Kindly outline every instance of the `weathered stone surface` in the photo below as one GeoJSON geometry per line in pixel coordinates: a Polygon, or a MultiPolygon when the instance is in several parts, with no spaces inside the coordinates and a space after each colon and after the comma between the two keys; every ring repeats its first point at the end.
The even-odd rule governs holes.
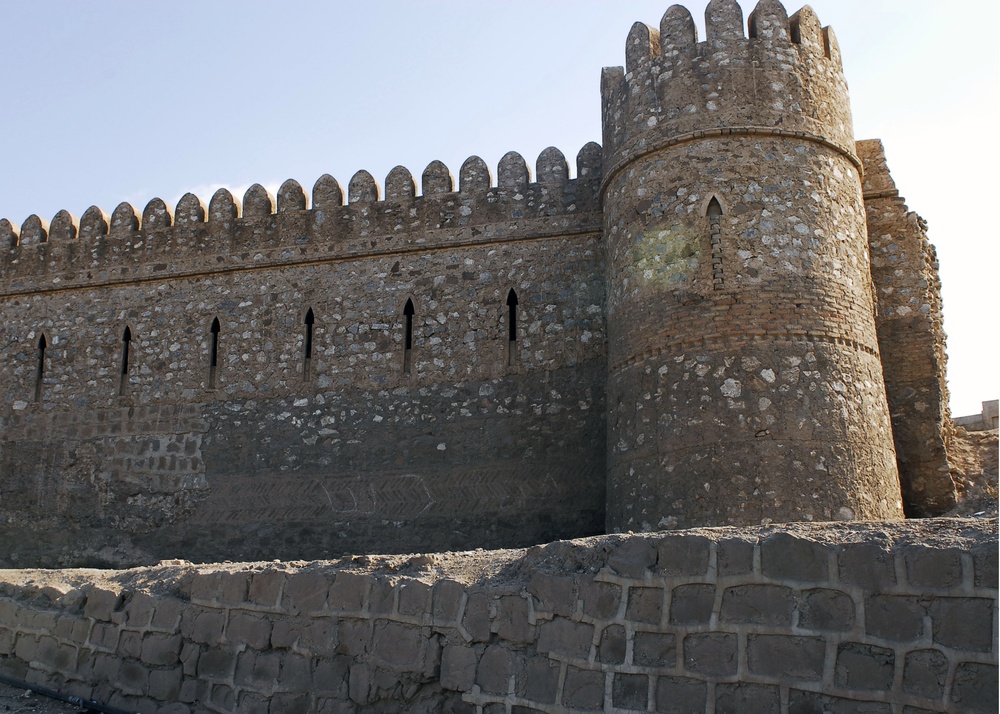
{"type": "Polygon", "coordinates": [[[846,689],[856,689],[888,691],[892,685],[895,662],[895,655],[892,649],[854,643],[840,644],[837,655],[835,677],[837,685],[846,689]]]}

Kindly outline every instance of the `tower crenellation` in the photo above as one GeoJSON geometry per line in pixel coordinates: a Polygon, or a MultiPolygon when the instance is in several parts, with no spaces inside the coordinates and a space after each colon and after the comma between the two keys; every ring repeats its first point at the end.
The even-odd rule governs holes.
{"type": "MultiPolygon", "coordinates": [[[[555,221],[562,215],[586,215],[596,210],[598,185],[601,175],[601,147],[593,142],[582,148],[576,160],[577,177],[571,180],[565,155],[553,146],[540,153],[535,166],[536,182],[522,155],[511,151],[499,161],[496,183],[483,159],[474,156],[462,163],[457,187],[448,166],[438,160],[430,163],[420,176],[420,194],[411,171],[399,165],[389,172],[382,188],[369,172],[362,170],[353,175],[344,191],[337,180],[325,174],[313,186],[311,205],[302,186],[292,178],[285,181],[273,197],[263,186],[254,183],[239,201],[226,189],[217,190],[206,207],[201,198],[187,192],[173,208],[160,198],[152,198],[140,212],[126,202],[117,206],[110,218],[98,207],[90,206],[79,221],[63,209],[49,223],[33,214],[18,228],[5,218],[0,221],[0,274],[20,290],[49,284],[61,288],[125,280],[160,279],[191,265],[202,271],[206,256],[213,256],[213,269],[239,269],[256,254],[258,262],[295,263],[290,247],[311,259],[371,254],[369,234],[406,234],[416,225],[429,232],[493,223],[505,219],[555,221]],[[219,236],[232,236],[233,245],[218,244],[219,236]],[[249,253],[255,248],[272,254],[249,253]]],[[[422,236],[419,242],[433,242],[433,236],[422,236]]]]}
{"type": "Polygon", "coordinates": [[[736,0],[713,0],[706,9],[706,40],[699,42],[691,12],[678,4],[667,9],[658,29],[637,21],[626,40],[626,67],[605,68],[602,78],[606,183],[627,161],[643,153],[708,135],[798,135],[837,148],[856,163],[849,99],[834,34],[831,28],[822,28],[814,12],[807,6],[789,18],[779,0],[762,0],[749,17],[749,37],[744,31],[742,11],[736,0]]]}

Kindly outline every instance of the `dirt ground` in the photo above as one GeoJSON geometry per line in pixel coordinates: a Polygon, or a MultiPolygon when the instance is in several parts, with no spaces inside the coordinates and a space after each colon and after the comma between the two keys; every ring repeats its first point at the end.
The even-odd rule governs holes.
{"type": "Polygon", "coordinates": [[[39,714],[62,714],[88,711],[68,703],[46,697],[41,695],[0,683],[0,713],[9,712],[39,714]]]}

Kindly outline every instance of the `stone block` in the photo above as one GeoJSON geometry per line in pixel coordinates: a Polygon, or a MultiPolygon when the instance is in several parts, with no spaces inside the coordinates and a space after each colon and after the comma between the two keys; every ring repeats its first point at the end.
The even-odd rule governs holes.
{"type": "Polygon", "coordinates": [[[203,680],[186,677],[182,682],[179,700],[185,703],[204,702],[209,698],[211,689],[211,684],[203,680]]]}
{"type": "Polygon", "coordinates": [[[670,576],[700,576],[707,573],[710,557],[711,541],[703,536],[681,535],[669,535],[658,540],[655,545],[657,553],[656,569],[663,574],[670,576]]]}
{"type": "Polygon", "coordinates": [[[610,625],[602,630],[597,653],[597,661],[603,664],[622,664],[625,660],[627,645],[626,631],[622,625],[610,625]]]}
{"type": "Polygon", "coordinates": [[[573,614],[577,598],[575,580],[571,577],[553,575],[542,573],[535,573],[532,577],[526,590],[536,599],[535,610],[540,612],[567,617],[573,614]]]}
{"type": "Polygon", "coordinates": [[[219,604],[220,581],[223,574],[219,572],[202,573],[194,571],[188,573],[184,580],[184,588],[189,594],[191,601],[201,604],[214,606],[219,604]]]}
{"type": "Polygon", "coordinates": [[[562,704],[570,708],[588,711],[599,711],[604,709],[605,675],[599,671],[584,670],[571,666],[567,668],[562,697],[562,704]]]}
{"type": "Polygon", "coordinates": [[[149,696],[162,702],[174,702],[178,699],[180,692],[182,677],[182,672],[178,669],[159,669],[150,671],[148,683],[148,694],[149,696]]]}
{"type": "Polygon", "coordinates": [[[820,680],[823,676],[826,648],[825,642],[821,638],[756,634],[747,636],[747,660],[749,671],[755,675],[786,679],[791,678],[802,680],[820,680]]]}
{"type": "Polygon", "coordinates": [[[145,693],[148,686],[149,674],[149,670],[141,664],[133,660],[123,660],[115,683],[123,693],[133,695],[141,695],[145,693]]]}
{"type": "Polygon", "coordinates": [[[992,714],[998,711],[998,689],[1000,685],[998,681],[998,669],[996,664],[965,662],[957,665],[952,683],[949,701],[963,712],[974,712],[986,714],[992,714]]]}
{"type": "Polygon", "coordinates": [[[182,642],[180,635],[166,635],[155,633],[149,633],[142,639],[140,658],[144,663],[155,666],[172,666],[178,662],[181,650],[182,642]]]}
{"type": "Polygon", "coordinates": [[[926,699],[941,700],[944,695],[949,663],[947,658],[941,651],[929,649],[909,652],[905,655],[902,688],[905,693],[926,699]]]}
{"type": "Polygon", "coordinates": [[[432,593],[430,585],[417,580],[405,580],[398,584],[398,612],[402,615],[421,618],[426,615],[430,614],[432,593]]]}
{"type": "Polygon", "coordinates": [[[615,546],[608,558],[608,564],[613,571],[622,577],[641,580],[646,572],[656,565],[657,559],[657,551],[649,540],[640,536],[633,536],[625,539],[615,546]]]}
{"type": "Polygon", "coordinates": [[[237,657],[236,653],[230,649],[214,648],[202,653],[199,658],[197,670],[199,678],[226,681],[231,680],[234,674],[237,657]]]}
{"type": "Polygon", "coordinates": [[[271,699],[270,712],[279,712],[282,714],[309,714],[311,710],[311,698],[309,694],[289,692],[275,694],[271,699]]]}
{"type": "Polygon", "coordinates": [[[349,673],[352,660],[345,656],[335,656],[330,658],[322,658],[315,661],[312,674],[313,678],[312,693],[318,696],[339,698],[345,701],[349,696],[349,673]]]}
{"type": "Polygon", "coordinates": [[[176,598],[163,598],[157,600],[156,607],[152,619],[151,626],[156,629],[164,630],[173,632],[177,629],[182,613],[189,606],[183,601],[176,598]]]}
{"type": "Polygon", "coordinates": [[[336,653],[351,656],[359,656],[365,653],[369,646],[372,636],[372,624],[366,620],[359,620],[345,619],[339,621],[337,627],[337,640],[336,653]]]}
{"type": "Polygon", "coordinates": [[[234,572],[224,572],[220,573],[218,599],[221,604],[229,606],[237,606],[242,605],[248,601],[248,589],[250,578],[250,574],[244,571],[236,571],[234,572]]]}
{"type": "MultiPolygon", "coordinates": [[[[116,649],[120,632],[118,626],[104,622],[96,622],[91,629],[89,638],[89,642],[92,646],[103,649],[116,649]]],[[[34,657],[29,659],[36,659],[34,657]]]]}
{"type": "Polygon", "coordinates": [[[266,697],[260,694],[252,692],[242,691],[238,697],[238,711],[242,714],[269,714],[270,708],[270,697],[266,697]]]}
{"type": "Polygon", "coordinates": [[[883,544],[872,542],[845,543],[837,556],[839,582],[849,585],[854,585],[870,592],[883,592],[896,586],[896,579],[892,553],[883,544]]]}
{"type": "Polygon", "coordinates": [[[364,705],[368,703],[371,687],[371,672],[367,665],[361,663],[357,663],[350,666],[349,679],[349,695],[352,701],[359,705],[364,705]]]}
{"type": "Polygon", "coordinates": [[[231,643],[244,644],[254,649],[263,650],[269,648],[271,631],[271,622],[263,616],[234,610],[230,612],[229,621],[225,633],[227,642],[231,643]]]}
{"type": "Polygon", "coordinates": [[[853,601],[849,595],[840,591],[827,589],[805,590],[800,596],[800,606],[799,627],[806,629],[825,631],[849,631],[853,628],[855,621],[855,609],[853,601]]]}
{"type": "Polygon", "coordinates": [[[612,683],[612,702],[615,707],[627,709],[646,711],[649,698],[649,676],[642,674],[631,674],[619,673],[614,675],[612,683]]]}
{"type": "Polygon", "coordinates": [[[714,676],[729,676],[736,673],[738,664],[738,643],[736,634],[722,633],[694,633],[686,636],[683,641],[684,667],[688,672],[714,676]]]}
{"type": "Polygon", "coordinates": [[[706,584],[689,584],[675,587],[672,592],[670,610],[670,623],[674,625],[708,625],[713,611],[716,589],[714,585],[706,584]]]}
{"type": "Polygon", "coordinates": [[[933,601],[929,608],[932,620],[933,641],[937,644],[959,650],[978,652],[988,652],[992,649],[994,632],[996,624],[994,620],[996,604],[994,600],[967,598],[941,598],[933,601]]]}
{"type": "Polygon", "coordinates": [[[328,600],[331,610],[340,613],[354,613],[362,611],[372,579],[369,575],[346,572],[338,572],[330,590],[328,600]]]}
{"type": "Polygon", "coordinates": [[[418,626],[395,622],[377,621],[374,627],[373,642],[371,650],[371,656],[401,670],[417,672],[422,670],[422,649],[430,634],[429,628],[422,628],[418,626]]]}
{"type": "Polygon", "coordinates": [[[464,628],[474,642],[485,642],[489,640],[491,635],[489,607],[490,607],[489,599],[484,593],[471,593],[468,597],[462,623],[464,628]]]}
{"type": "Polygon", "coordinates": [[[775,585],[743,585],[728,588],[724,591],[720,611],[720,621],[725,623],[754,624],[777,626],[789,626],[792,621],[792,616],[796,605],[793,591],[787,587],[775,585]]]}
{"type": "Polygon", "coordinates": [[[655,694],[655,711],[666,714],[686,714],[705,711],[707,699],[707,682],[688,678],[672,677],[658,677],[656,681],[655,694]]]}
{"type": "Polygon", "coordinates": [[[775,533],[762,540],[760,545],[761,561],[761,572],[766,577],[778,580],[792,580],[819,583],[826,582],[830,577],[828,561],[828,548],[823,544],[786,533],[775,533]]]}
{"type": "Polygon", "coordinates": [[[720,577],[746,574],[753,572],[753,556],[754,544],[745,540],[732,538],[719,540],[716,545],[717,551],[717,569],[720,577]]]}
{"type": "Polygon", "coordinates": [[[309,626],[311,622],[308,618],[284,617],[279,617],[273,622],[271,631],[270,642],[272,647],[280,649],[289,649],[296,645],[302,634],[309,626]]]}
{"type": "Polygon", "coordinates": [[[643,666],[655,667],[665,669],[672,669],[676,663],[677,648],[675,635],[670,633],[644,632],[635,632],[633,636],[633,664],[643,666]]]}
{"type": "Polygon", "coordinates": [[[781,711],[779,687],[765,685],[742,683],[718,683],[715,688],[715,714],[763,714],[781,711]]]}
{"type": "Polygon", "coordinates": [[[200,644],[215,645],[220,644],[225,624],[225,612],[218,610],[210,610],[191,605],[183,614],[181,621],[181,634],[187,639],[200,644]]]}
{"type": "Polygon", "coordinates": [[[326,610],[328,592],[330,591],[330,584],[328,576],[320,572],[303,571],[287,575],[282,596],[282,609],[295,614],[318,613],[326,610]]]}
{"type": "Polygon", "coordinates": [[[338,642],[338,624],[333,618],[315,618],[309,620],[299,633],[297,641],[297,647],[312,655],[325,657],[334,655],[338,642]]]}
{"type": "Polygon", "coordinates": [[[912,642],[924,636],[924,618],[926,611],[919,599],[906,596],[876,595],[868,598],[865,603],[865,630],[868,635],[896,642],[912,642]]]}
{"type": "Polygon", "coordinates": [[[435,625],[455,625],[461,612],[462,603],[465,593],[465,587],[457,581],[445,579],[437,582],[433,585],[432,600],[432,617],[435,625]]]}
{"type": "Polygon", "coordinates": [[[664,589],[654,587],[629,587],[628,592],[628,600],[626,612],[626,618],[631,621],[652,624],[660,624],[663,614],[663,607],[664,589]]]}
{"type": "MultiPolygon", "coordinates": [[[[229,685],[223,684],[215,684],[211,686],[210,695],[210,702],[218,709],[229,712],[234,710],[236,698],[234,690],[229,685]]],[[[287,708],[280,711],[288,712],[287,708]]]]}
{"type": "Polygon", "coordinates": [[[830,696],[816,692],[809,692],[791,689],[789,693],[789,714],[893,714],[893,708],[891,704],[876,702],[868,702],[830,696]]]}
{"type": "Polygon", "coordinates": [[[973,549],[974,583],[976,587],[996,590],[1000,581],[1000,574],[998,574],[998,549],[995,541],[983,544],[977,544],[973,549]]]}
{"type": "Polygon", "coordinates": [[[368,596],[368,612],[372,614],[390,614],[394,612],[396,597],[396,587],[392,582],[384,578],[373,578],[368,596]]]}
{"type": "Polygon", "coordinates": [[[251,577],[248,592],[248,598],[249,602],[266,607],[274,607],[278,606],[282,587],[286,576],[285,572],[273,570],[268,570],[253,573],[251,577]]]}
{"type": "Polygon", "coordinates": [[[312,658],[292,652],[282,654],[281,666],[278,681],[280,689],[292,692],[310,692],[312,685],[312,658]]]}
{"type": "Polygon", "coordinates": [[[249,688],[264,694],[270,694],[279,677],[281,665],[281,655],[276,652],[265,652],[259,653],[251,650],[247,650],[239,654],[234,677],[235,684],[241,688],[249,688]]]}
{"type": "Polygon", "coordinates": [[[961,551],[956,548],[933,548],[920,545],[911,545],[902,550],[907,580],[911,587],[935,590],[946,590],[960,585],[962,581],[961,551]]]}
{"type": "Polygon", "coordinates": [[[516,668],[515,692],[519,696],[536,703],[553,705],[556,700],[560,670],[559,662],[554,662],[545,657],[530,656],[519,661],[516,668]]]}
{"type": "Polygon", "coordinates": [[[440,679],[442,688],[458,691],[469,691],[475,682],[478,659],[475,650],[468,646],[454,645],[446,645],[443,650],[442,655],[440,679]]]}
{"type": "Polygon", "coordinates": [[[563,657],[578,659],[588,659],[594,636],[594,626],[586,623],[580,623],[561,617],[556,617],[552,620],[542,623],[538,639],[537,648],[538,653],[550,653],[563,657]]]}
{"type": "Polygon", "coordinates": [[[143,628],[151,624],[156,602],[153,597],[144,593],[135,593],[128,601],[125,606],[126,617],[126,621],[129,627],[136,628],[143,628]]]}
{"type": "Polygon", "coordinates": [[[108,590],[97,586],[86,589],[86,602],[84,608],[84,613],[86,617],[101,621],[110,622],[113,614],[122,605],[123,599],[119,591],[108,590]]]}
{"type": "Polygon", "coordinates": [[[528,622],[529,604],[524,597],[511,595],[500,598],[498,602],[496,615],[493,624],[493,628],[500,638],[509,642],[525,644],[533,642],[535,638],[535,626],[528,622]]]}
{"type": "Polygon", "coordinates": [[[583,604],[583,611],[587,616],[601,620],[613,619],[617,615],[621,600],[621,588],[615,584],[595,581],[591,579],[584,579],[579,586],[579,594],[583,604]]]}
{"type": "Polygon", "coordinates": [[[181,649],[180,659],[182,666],[182,670],[185,676],[195,676],[197,669],[198,658],[200,658],[201,650],[198,645],[190,642],[183,642],[181,649]]]}
{"type": "Polygon", "coordinates": [[[141,654],[142,636],[139,632],[129,630],[121,632],[118,645],[118,651],[124,658],[139,659],[141,654]]]}
{"type": "Polygon", "coordinates": [[[847,642],[839,645],[835,670],[835,683],[839,688],[859,690],[889,691],[892,686],[895,663],[894,650],[858,643],[847,642]]]}
{"type": "Polygon", "coordinates": [[[491,645],[485,650],[480,658],[476,675],[476,682],[483,691],[492,694],[507,694],[509,679],[513,674],[514,656],[512,652],[504,647],[497,645],[491,645]]]}

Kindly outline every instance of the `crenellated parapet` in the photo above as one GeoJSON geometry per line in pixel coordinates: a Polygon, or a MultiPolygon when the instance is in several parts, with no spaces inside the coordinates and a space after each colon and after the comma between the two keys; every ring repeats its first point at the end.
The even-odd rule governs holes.
{"type": "Polygon", "coordinates": [[[657,28],[637,21],[627,37],[625,67],[604,68],[602,78],[605,184],[627,162],[664,147],[706,137],[733,135],[769,135],[798,137],[832,146],[860,165],[854,154],[852,119],[837,40],[831,28],[824,27],[808,5],[790,17],[779,0],[761,0],[750,15],[745,33],[742,11],[736,0],[712,0],[705,11],[706,38],[700,42],[691,13],[679,4],[669,7],[657,28]]]}
{"type": "Polygon", "coordinates": [[[556,148],[545,149],[535,163],[535,179],[522,155],[512,151],[499,161],[495,183],[485,162],[476,155],[463,162],[457,184],[447,166],[438,160],[429,164],[420,177],[420,194],[414,176],[402,165],[389,172],[382,188],[368,171],[357,171],[344,190],[336,179],[326,174],[316,181],[309,202],[304,188],[292,179],[283,183],[274,197],[259,183],[248,188],[241,201],[225,189],[218,189],[206,206],[200,198],[188,192],[173,207],[154,197],[141,212],[124,202],[109,215],[93,205],[78,219],[62,210],[48,223],[33,214],[20,227],[0,218],[0,291],[12,293],[280,265],[502,240],[599,232],[601,223],[598,195],[602,169],[602,147],[590,142],[576,156],[576,178],[570,179],[566,157],[556,148]]]}

